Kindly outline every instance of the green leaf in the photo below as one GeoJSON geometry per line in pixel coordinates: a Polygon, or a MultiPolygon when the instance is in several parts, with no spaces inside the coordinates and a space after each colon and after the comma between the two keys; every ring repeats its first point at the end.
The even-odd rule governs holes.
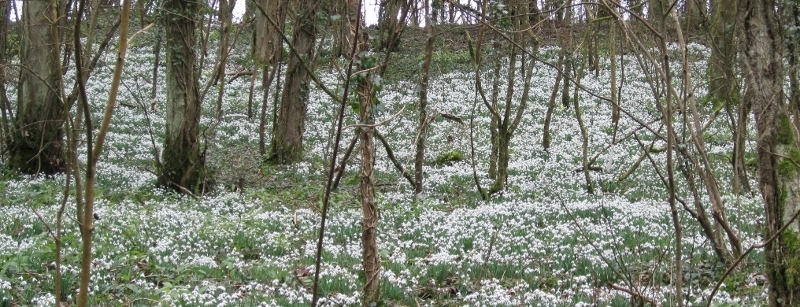
{"type": "Polygon", "coordinates": [[[136,293],[140,292],[140,288],[137,285],[133,284],[125,284],[125,287],[131,291],[135,293],[136,293]]]}

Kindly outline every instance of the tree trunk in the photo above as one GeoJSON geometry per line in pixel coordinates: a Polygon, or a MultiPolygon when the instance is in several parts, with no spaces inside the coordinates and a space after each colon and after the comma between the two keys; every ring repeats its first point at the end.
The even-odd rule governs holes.
{"type": "MultiPolygon", "coordinates": [[[[492,115],[490,123],[490,141],[491,147],[489,157],[489,162],[488,177],[491,179],[497,179],[498,157],[498,129],[500,122],[499,118],[492,115]]],[[[500,77],[502,57],[497,56],[493,62],[494,67],[492,84],[491,107],[496,110],[498,107],[500,77]]],[[[498,42],[494,42],[493,44],[497,51],[503,46],[498,42]]]]}
{"type": "Polygon", "coordinates": [[[225,78],[225,74],[228,55],[229,43],[229,32],[232,19],[230,10],[228,6],[228,0],[219,0],[219,5],[220,35],[220,40],[218,52],[219,69],[217,73],[218,93],[216,103],[216,120],[220,121],[224,112],[222,108],[226,82],[225,78]]]}
{"type": "Polygon", "coordinates": [[[497,149],[497,168],[494,182],[489,190],[489,194],[493,194],[504,190],[506,186],[505,186],[508,175],[508,166],[510,158],[509,150],[510,142],[510,136],[501,125],[498,130],[496,142],[497,149]]]}
{"type": "Polygon", "coordinates": [[[740,104],[738,94],[740,90],[737,85],[737,77],[734,70],[735,64],[736,50],[734,45],[737,3],[739,1],[725,1],[724,6],[717,5],[713,8],[713,17],[710,30],[711,34],[712,44],[710,63],[708,67],[709,89],[709,98],[715,106],[724,105],[726,110],[731,115],[732,138],[734,142],[734,151],[731,161],[734,167],[733,186],[735,193],[739,194],[750,190],[744,166],[744,147],[745,136],[739,133],[746,133],[745,129],[748,118],[748,109],[745,104],[740,104]],[[733,110],[738,105],[740,109],[739,116],[734,119],[733,110]]]}
{"type": "Polygon", "coordinates": [[[415,155],[415,193],[416,197],[420,196],[423,190],[423,172],[428,120],[427,110],[428,98],[428,92],[430,77],[430,73],[432,62],[432,57],[435,38],[432,27],[433,26],[430,22],[430,18],[426,18],[426,43],[420,83],[420,99],[418,107],[419,125],[418,134],[415,146],[416,150],[415,155]]]}
{"type": "Polygon", "coordinates": [[[285,20],[287,7],[283,3],[286,1],[278,0],[253,0],[246,3],[253,2],[256,7],[255,12],[255,24],[253,50],[257,65],[267,65],[278,52],[282,52],[282,43],[280,35],[278,31],[283,31],[285,20]],[[269,21],[268,18],[274,21],[281,30],[276,29],[269,21]]]}
{"type": "Polygon", "coordinates": [[[380,5],[381,14],[378,26],[381,34],[381,44],[379,49],[391,52],[397,51],[400,43],[400,17],[399,19],[400,10],[403,5],[401,0],[381,0],[380,5]]]}
{"type": "Polygon", "coordinates": [[[316,22],[316,15],[320,2],[316,0],[304,0],[299,3],[303,10],[297,18],[292,40],[293,47],[297,53],[290,55],[287,66],[286,79],[273,138],[270,159],[273,163],[286,164],[301,161],[303,151],[303,138],[307,108],[307,104],[309,89],[309,73],[303,66],[304,61],[310,67],[314,67],[315,57],[315,42],[317,33],[316,22]]]}
{"type": "Polygon", "coordinates": [[[649,0],[648,3],[648,20],[652,21],[659,22],[663,21],[667,14],[667,10],[672,2],[665,0],[649,0]]]}
{"type": "Polygon", "coordinates": [[[563,70],[564,55],[566,51],[566,48],[561,48],[559,54],[558,63],[555,65],[560,68],[557,73],[556,79],[550,96],[543,126],[543,131],[542,146],[545,151],[549,151],[551,143],[550,128],[552,119],[552,115],[556,104],[556,100],[558,92],[560,88],[560,83],[563,78],[562,72],[563,70]]]}
{"type": "Polygon", "coordinates": [[[5,66],[8,62],[7,51],[7,42],[10,14],[10,1],[6,0],[0,0],[0,12],[3,16],[0,16],[0,131],[0,144],[7,145],[11,131],[10,126],[10,102],[7,96],[7,91],[6,82],[7,84],[5,66]]]}
{"type": "MultiPolygon", "coordinates": [[[[693,35],[704,28],[706,22],[705,18],[706,14],[706,0],[685,0],[683,15],[685,22],[685,31],[693,35]]],[[[726,1],[726,9],[733,13],[736,11],[735,7],[728,6],[728,4],[736,1],[726,1]]]]}
{"type": "Polygon", "coordinates": [[[617,94],[618,90],[617,81],[617,51],[616,47],[617,43],[616,36],[616,24],[612,23],[609,28],[610,35],[609,46],[610,74],[610,95],[612,111],[612,123],[613,127],[612,136],[612,143],[616,143],[616,138],[618,131],[620,115],[621,112],[619,104],[619,98],[617,94]]]}
{"type": "Polygon", "coordinates": [[[520,14],[512,18],[512,24],[516,31],[513,35],[514,44],[511,48],[506,94],[502,116],[497,107],[490,111],[498,121],[497,132],[497,151],[498,155],[497,168],[497,176],[488,194],[492,194],[504,190],[508,175],[508,167],[510,159],[509,147],[514,133],[520,122],[527,105],[535,64],[533,60],[527,61],[528,54],[536,55],[538,51],[538,39],[533,32],[529,22],[529,2],[525,0],[510,1],[512,10],[520,14]],[[521,69],[523,80],[522,93],[516,108],[512,107],[513,95],[516,88],[515,73],[518,48],[521,55],[521,69]]]}
{"type": "Polygon", "coordinates": [[[20,41],[20,65],[26,69],[21,69],[18,90],[18,100],[15,123],[9,146],[9,167],[14,170],[29,174],[45,173],[52,174],[65,171],[64,144],[64,131],[62,126],[65,115],[65,107],[60,98],[62,91],[60,53],[58,26],[54,21],[59,20],[57,6],[61,1],[37,0],[23,1],[23,37],[20,41]]]}
{"type": "Polygon", "coordinates": [[[357,19],[360,12],[359,1],[357,0],[334,0],[333,14],[339,16],[339,18],[331,21],[334,34],[334,45],[331,54],[331,58],[333,59],[345,56],[350,52],[349,48],[354,43],[355,28],[357,25],[357,19]]]}
{"type": "Polygon", "coordinates": [[[166,89],[167,93],[166,110],[166,132],[158,184],[181,191],[185,189],[192,191],[201,191],[205,168],[203,156],[200,151],[199,130],[201,111],[201,103],[199,96],[198,72],[196,65],[196,40],[195,33],[197,21],[195,20],[199,12],[198,2],[193,0],[166,0],[163,5],[164,11],[164,24],[166,43],[166,89]]]}
{"type": "Polygon", "coordinates": [[[358,93],[360,104],[360,115],[361,124],[366,125],[360,128],[360,137],[362,158],[361,163],[360,183],[362,214],[362,239],[363,251],[362,258],[365,276],[365,280],[363,306],[372,306],[380,300],[380,273],[381,261],[377,243],[378,208],[375,200],[373,171],[375,158],[374,134],[375,128],[369,125],[374,124],[372,105],[374,94],[371,82],[371,72],[358,81],[358,93]]]}
{"type": "Polygon", "coordinates": [[[800,159],[800,151],[794,133],[798,128],[792,123],[784,95],[783,43],[780,29],[781,25],[776,11],[777,3],[769,0],[745,0],[739,12],[744,23],[740,34],[743,41],[743,64],[746,86],[752,90],[752,94],[744,97],[752,102],[752,107],[758,133],[757,145],[759,184],[765,208],[765,227],[764,239],[778,234],[778,240],[767,242],[764,248],[766,271],[769,284],[769,306],[796,306],[800,301],[800,225],[799,221],[791,221],[791,217],[800,209],[800,171],[797,164],[800,159]],[[777,232],[789,222],[793,223],[781,233],[777,232]]]}

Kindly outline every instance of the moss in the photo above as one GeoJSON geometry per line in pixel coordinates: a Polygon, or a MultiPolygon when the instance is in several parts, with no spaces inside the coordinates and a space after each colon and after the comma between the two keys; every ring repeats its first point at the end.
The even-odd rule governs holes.
{"type": "Polygon", "coordinates": [[[794,136],[791,121],[786,113],[783,112],[778,115],[776,129],[776,137],[779,144],[792,145],[794,144],[794,136]]]}
{"type": "Polygon", "coordinates": [[[785,256],[785,275],[787,288],[792,289],[799,285],[800,285],[800,238],[797,233],[790,229],[786,229],[782,235],[783,253],[785,256]]]}
{"type": "Polygon", "coordinates": [[[795,147],[788,147],[788,152],[785,158],[779,158],[777,163],[776,168],[777,173],[781,176],[787,177],[795,175],[797,172],[797,166],[800,161],[800,151],[795,147]]]}
{"type": "Polygon", "coordinates": [[[463,161],[463,153],[460,153],[462,152],[455,150],[457,151],[446,152],[441,154],[436,157],[435,164],[438,165],[452,165],[454,162],[458,162],[463,161]]]}

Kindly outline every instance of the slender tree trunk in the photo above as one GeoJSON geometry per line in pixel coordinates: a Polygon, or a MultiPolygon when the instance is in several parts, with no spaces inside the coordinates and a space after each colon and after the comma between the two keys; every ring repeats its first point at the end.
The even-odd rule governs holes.
{"type": "Polygon", "coordinates": [[[333,15],[339,17],[337,19],[332,21],[333,34],[334,40],[334,46],[330,56],[334,59],[342,56],[346,56],[354,41],[354,30],[357,24],[357,19],[360,12],[359,1],[357,0],[334,0],[333,7],[333,15]]]}
{"type": "Polygon", "coordinates": [[[380,0],[380,7],[382,14],[381,14],[378,26],[382,36],[381,44],[379,49],[391,52],[397,51],[399,46],[400,30],[401,26],[399,17],[400,11],[403,5],[401,1],[404,0],[380,0]]]}
{"type": "MultiPolygon", "coordinates": [[[[87,165],[85,179],[85,194],[83,198],[84,204],[83,208],[78,211],[84,215],[79,217],[82,246],[80,286],[76,302],[79,307],[87,306],[89,291],[90,272],[93,265],[92,258],[92,238],[94,230],[93,226],[96,171],[96,165],[101,154],[107,132],[112,118],[122,74],[127,47],[128,27],[130,17],[130,0],[124,0],[120,19],[121,23],[117,55],[114,72],[103,117],[100,124],[96,138],[92,139],[92,127],[88,107],[88,102],[83,75],[88,73],[81,62],[81,51],[79,30],[80,26],[80,19],[76,20],[74,42],[76,49],[77,71],[76,78],[79,83],[79,88],[82,104],[84,108],[84,116],[87,132],[87,165]]],[[[78,12],[82,12],[85,0],[81,0],[78,12]]],[[[77,198],[82,197],[78,194],[77,198]]]]}
{"type": "Polygon", "coordinates": [[[568,109],[570,106],[569,98],[570,88],[570,80],[574,77],[572,76],[573,68],[573,56],[572,52],[573,44],[573,36],[570,32],[572,21],[572,0],[567,0],[566,7],[564,10],[563,21],[564,24],[565,46],[561,48],[567,48],[568,52],[565,53],[564,64],[562,71],[564,79],[561,101],[563,107],[568,109]]]}
{"type": "Polygon", "coordinates": [[[496,108],[490,112],[498,119],[497,142],[498,157],[497,176],[488,194],[493,194],[505,189],[508,175],[508,167],[510,159],[509,147],[514,133],[520,122],[527,105],[535,61],[528,61],[528,54],[536,55],[538,51],[538,39],[533,32],[528,14],[530,11],[527,0],[516,0],[511,2],[511,8],[520,15],[512,16],[512,23],[515,30],[513,36],[514,44],[511,48],[508,79],[508,85],[502,115],[496,108]],[[523,78],[522,93],[516,108],[512,106],[516,84],[515,78],[517,51],[521,56],[521,70],[523,78]]]}
{"type": "Polygon", "coordinates": [[[744,25],[740,34],[742,39],[743,67],[746,85],[752,92],[744,97],[752,102],[752,107],[758,133],[757,145],[759,184],[765,208],[765,239],[778,234],[778,239],[767,243],[764,248],[766,271],[769,284],[769,297],[768,301],[770,306],[796,306],[800,301],[800,254],[800,222],[790,219],[800,208],[800,171],[797,166],[800,159],[800,150],[794,131],[798,129],[791,121],[784,94],[783,42],[780,29],[781,24],[776,11],[777,4],[770,0],[743,0],[739,13],[744,25]],[[791,222],[781,234],[777,232],[791,222]]]}
{"type": "Polygon", "coordinates": [[[303,152],[303,139],[309,90],[309,73],[303,66],[304,62],[313,67],[315,56],[315,42],[317,34],[316,21],[316,16],[320,3],[316,0],[303,0],[299,2],[302,11],[295,21],[296,25],[293,33],[292,44],[298,54],[292,54],[289,58],[286,73],[286,79],[274,134],[272,144],[270,160],[274,163],[285,164],[301,161],[303,152]]]}
{"type": "Polygon", "coordinates": [[[610,38],[608,42],[609,46],[610,72],[610,95],[612,111],[612,123],[613,127],[612,138],[612,143],[616,143],[620,116],[620,110],[619,101],[617,93],[618,92],[617,79],[617,60],[616,55],[617,55],[616,24],[611,23],[609,27],[610,38]]]}
{"type": "MultiPolygon", "coordinates": [[[[498,162],[499,158],[498,147],[499,149],[498,140],[498,132],[500,121],[498,117],[492,115],[490,123],[490,141],[491,147],[489,157],[489,162],[488,177],[491,179],[496,179],[497,177],[498,162]]],[[[500,78],[500,74],[502,66],[501,62],[504,59],[498,55],[493,61],[494,69],[492,77],[492,84],[491,107],[496,110],[498,107],[500,78]]],[[[495,46],[495,50],[500,50],[501,45],[498,41],[492,44],[495,46]]]]}
{"type": "Polygon", "coordinates": [[[576,86],[574,91],[573,100],[573,106],[577,122],[578,122],[582,143],[581,150],[582,148],[582,170],[586,183],[586,189],[587,193],[592,194],[594,193],[594,186],[591,177],[589,160],[588,155],[588,150],[589,136],[582,117],[582,110],[580,109],[579,98],[579,89],[578,87],[584,74],[585,64],[582,64],[578,72],[575,77],[576,86]]]}
{"type": "Polygon", "coordinates": [[[415,146],[416,150],[415,157],[415,195],[419,198],[423,190],[423,172],[428,120],[427,110],[428,98],[428,92],[433,50],[435,40],[434,39],[433,26],[430,22],[430,18],[427,18],[425,27],[426,29],[426,41],[422,72],[420,83],[420,99],[418,107],[419,125],[418,133],[415,146]]]}
{"type": "Polygon", "coordinates": [[[154,61],[152,75],[152,86],[150,95],[151,103],[151,109],[155,110],[156,102],[156,98],[158,86],[158,81],[159,71],[161,52],[162,38],[159,31],[156,35],[156,42],[153,46],[154,61]]]}
{"type": "Polygon", "coordinates": [[[548,104],[548,109],[547,109],[543,126],[543,132],[542,147],[547,151],[549,150],[551,143],[550,128],[551,124],[552,116],[556,103],[556,99],[558,92],[560,88],[560,83],[563,78],[562,72],[563,68],[564,54],[567,50],[565,48],[561,48],[559,55],[558,62],[556,66],[560,68],[557,74],[555,82],[553,86],[548,104]]]}
{"type": "Polygon", "coordinates": [[[736,12],[738,4],[738,0],[725,1],[723,6],[717,5],[713,8],[713,16],[710,30],[712,39],[710,64],[708,69],[709,87],[708,91],[710,99],[715,106],[724,104],[726,110],[732,118],[731,125],[732,138],[734,142],[734,152],[731,160],[734,169],[733,186],[735,193],[749,192],[750,188],[744,166],[744,156],[745,136],[739,133],[746,133],[747,115],[749,110],[745,104],[740,104],[737,76],[734,70],[736,53],[734,42],[736,31],[736,12]],[[732,110],[738,105],[740,110],[738,117],[734,117],[732,110]]]}
{"type": "Polygon", "coordinates": [[[5,66],[8,62],[7,53],[7,41],[9,28],[10,12],[10,0],[0,0],[0,12],[2,12],[2,16],[0,18],[0,131],[0,144],[6,145],[8,144],[11,131],[10,124],[10,102],[7,96],[7,90],[6,83],[10,80],[6,80],[6,73],[5,66]]]}
{"type": "Polygon", "coordinates": [[[231,20],[231,13],[228,4],[228,0],[219,0],[219,5],[220,35],[220,41],[218,53],[219,55],[218,61],[220,61],[219,66],[219,70],[217,73],[218,80],[217,81],[219,86],[216,104],[216,116],[217,122],[221,120],[223,113],[223,108],[222,108],[226,82],[225,77],[226,66],[229,46],[229,36],[231,20]]]}
{"type": "Polygon", "coordinates": [[[201,112],[201,103],[199,96],[198,69],[195,64],[197,58],[195,33],[199,8],[199,2],[192,0],[166,0],[163,5],[164,13],[164,25],[166,41],[166,63],[167,67],[166,82],[167,99],[166,104],[166,132],[158,184],[181,191],[185,189],[192,191],[201,191],[205,168],[204,159],[200,151],[199,128],[201,112]]]}
{"type": "MultiPolygon", "coordinates": [[[[684,9],[683,14],[685,26],[684,29],[689,34],[694,34],[701,30],[706,22],[705,18],[706,14],[705,9],[706,4],[706,0],[685,0],[684,5],[684,9]]],[[[731,12],[735,12],[735,7],[733,8],[727,7],[731,12]]]]}
{"type": "Polygon", "coordinates": [[[64,144],[64,132],[62,127],[65,109],[60,97],[62,85],[60,71],[60,45],[53,42],[61,42],[58,27],[54,21],[59,20],[57,5],[62,2],[45,0],[23,1],[23,33],[20,45],[20,64],[26,69],[21,69],[18,90],[18,101],[15,122],[9,147],[10,154],[9,167],[14,170],[30,174],[42,173],[49,174],[59,173],[65,171],[64,144]]]}

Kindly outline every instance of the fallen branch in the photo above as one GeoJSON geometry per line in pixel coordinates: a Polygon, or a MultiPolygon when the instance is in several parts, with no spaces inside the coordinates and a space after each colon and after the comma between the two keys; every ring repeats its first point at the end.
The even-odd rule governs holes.
{"type": "Polygon", "coordinates": [[[404,168],[402,164],[397,160],[388,142],[384,136],[377,130],[374,131],[376,135],[383,145],[387,153],[387,157],[391,160],[395,167],[408,182],[409,182],[411,186],[415,186],[415,180],[411,176],[404,168]]]}

